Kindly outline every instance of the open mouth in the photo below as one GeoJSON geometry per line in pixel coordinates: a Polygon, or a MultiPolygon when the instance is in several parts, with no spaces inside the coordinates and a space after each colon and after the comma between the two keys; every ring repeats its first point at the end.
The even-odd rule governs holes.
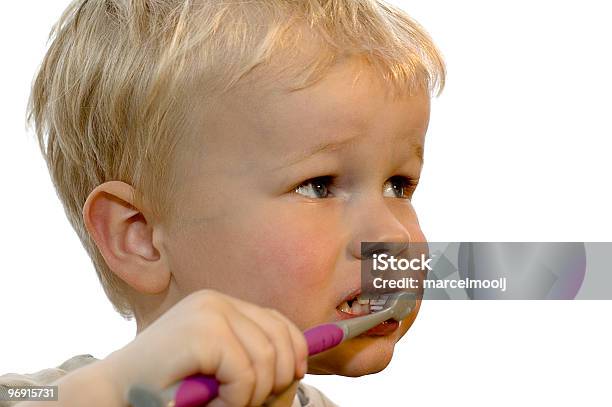
{"type": "MultiPolygon", "coordinates": [[[[339,305],[336,310],[340,319],[348,319],[370,314],[383,310],[387,304],[390,294],[385,294],[378,296],[369,297],[359,293],[355,293],[339,305]]],[[[387,336],[395,332],[399,327],[399,322],[393,319],[388,319],[358,336],[360,337],[369,336],[369,337],[376,336],[376,337],[387,336]]]]}
{"type": "Polygon", "coordinates": [[[340,304],[336,309],[343,313],[355,316],[364,315],[382,310],[387,300],[386,298],[376,297],[370,298],[360,293],[356,295],[340,304]]]}

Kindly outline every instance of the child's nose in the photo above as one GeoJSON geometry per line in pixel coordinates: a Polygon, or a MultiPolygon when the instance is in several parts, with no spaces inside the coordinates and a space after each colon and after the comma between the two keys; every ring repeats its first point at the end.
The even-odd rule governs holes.
{"type": "MultiPolygon", "coordinates": [[[[385,203],[383,198],[376,203],[372,203],[363,208],[356,217],[352,217],[351,228],[350,253],[356,258],[361,259],[363,255],[368,257],[372,255],[379,249],[388,253],[396,255],[400,253],[391,253],[390,249],[402,252],[402,245],[375,245],[369,246],[369,250],[373,252],[361,254],[361,242],[403,242],[407,244],[412,241],[411,231],[409,229],[409,225],[404,225],[395,215],[385,203]]],[[[419,224],[414,224],[417,229],[419,224]]]]}

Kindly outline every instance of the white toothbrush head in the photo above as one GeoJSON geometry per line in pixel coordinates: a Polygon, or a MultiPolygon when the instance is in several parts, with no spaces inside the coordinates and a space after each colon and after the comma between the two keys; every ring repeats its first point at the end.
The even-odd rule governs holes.
{"type": "Polygon", "coordinates": [[[416,306],[416,297],[415,293],[401,292],[390,294],[388,298],[387,298],[383,307],[384,310],[391,309],[392,313],[391,317],[397,321],[405,319],[416,306]]]}
{"type": "Polygon", "coordinates": [[[374,305],[375,308],[370,307],[371,313],[361,316],[336,322],[335,324],[343,330],[344,334],[344,340],[353,338],[360,334],[389,319],[393,319],[400,322],[407,317],[416,306],[416,294],[405,292],[398,292],[396,293],[380,295],[376,300],[376,304],[380,301],[380,305],[374,305]]]}

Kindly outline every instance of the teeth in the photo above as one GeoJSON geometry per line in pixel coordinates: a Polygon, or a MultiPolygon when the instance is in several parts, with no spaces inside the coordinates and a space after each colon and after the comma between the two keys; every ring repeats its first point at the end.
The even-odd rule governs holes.
{"type": "Polygon", "coordinates": [[[362,315],[370,313],[370,307],[368,303],[364,304],[360,304],[358,301],[354,301],[350,307],[346,301],[345,301],[337,308],[342,312],[355,315],[362,315]]]}
{"type": "Polygon", "coordinates": [[[352,305],[350,307],[347,301],[344,302],[337,308],[342,312],[355,315],[364,315],[372,312],[376,312],[382,310],[387,300],[386,296],[379,297],[373,298],[362,297],[361,294],[352,301],[352,305]]]}

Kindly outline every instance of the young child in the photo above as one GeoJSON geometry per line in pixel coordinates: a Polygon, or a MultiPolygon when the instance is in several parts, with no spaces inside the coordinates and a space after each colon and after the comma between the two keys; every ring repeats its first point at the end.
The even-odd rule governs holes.
{"type": "Polygon", "coordinates": [[[360,269],[361,241],[424,241],[411,200],[422,167],[424,139],[429,119],[430,96],[443,88],[445,71],[442,59],[426,33],[402,11],[379,0],[223,0],[80,0],[71,5],[55,28],[54,37],[33,87],[30,112],[54,183],[70,221],[90,255],[108,297],[122,316],[137,320],[137,338],[102,360],[79,355],[58,368],[24,376],[4,375],[2,385],[56,383],[60,400],[44,406],[122,406],[129,385],[138,382],[162,389],[194,373],[214,374],[221,384],[218,397],[209,406],[257,406],[272,398],[271,406],[331,406],[335,405],[314,388],[298,383],[305,373],[357,376],[381,371],[390,361],[396,343],[415,320],[418,307],[400,325],[387,324],[308,360],[303,331],[318,324],[359,315],[360,269]]]}

